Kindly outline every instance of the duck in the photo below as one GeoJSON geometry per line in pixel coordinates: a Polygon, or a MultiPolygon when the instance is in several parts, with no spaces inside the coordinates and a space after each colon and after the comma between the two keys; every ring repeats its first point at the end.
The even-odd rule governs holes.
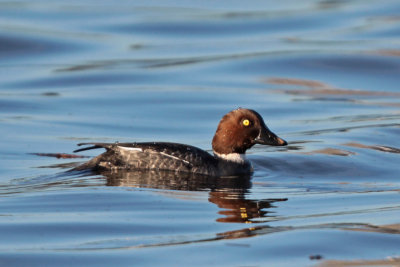
{"type": "Polygon", "coordinates": [[[119,170],[129,171],[140,170],[165,170],[177,172],[182,172],[212,176],[228,176],[249,175],[254,171],[250,161],[246,157],[246,151],[257,144],[263,145],[280,146],[286,146],[287,142],[271,131],[266,125],[261,115],[252,109],[238,108],[224,115],[220,121],[212,141],[212,146],[213,154],[194,146],[184,144],[168,142],[100,143],[81,143],[77,146],[86,146],[74,151],[75,153],[89,150],[102,148],[107,151],[72,169],[78,171],[84,170],[103,171],[111,171],[115,172],[119,170]]]}

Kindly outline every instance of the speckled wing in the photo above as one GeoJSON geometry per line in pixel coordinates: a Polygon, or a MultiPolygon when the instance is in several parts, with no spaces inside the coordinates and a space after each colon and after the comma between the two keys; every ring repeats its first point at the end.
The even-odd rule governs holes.
{"type": "Polygon", "coordinates": [[[217,160],[207,152],[198,148],[191,146],[182,144],[161,142],[150,142],[146,143],[86,143],[78,145],[91,145],[91,146],[73,151],[78,152],[91,149],[104,148],[108,151],[83,164],[74,170],[93,169],[105,169],[109,170],[122,169],[130,170],[137,169],[148,169],[169,170],[210,174],[216,169],[217,160]]]}

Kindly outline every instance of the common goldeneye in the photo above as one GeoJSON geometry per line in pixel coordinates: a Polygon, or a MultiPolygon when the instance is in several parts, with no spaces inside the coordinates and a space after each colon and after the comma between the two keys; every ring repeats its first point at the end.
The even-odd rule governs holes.
{"type": "Polygon", "coordinates": [[[127,170],[148,169],[169,170],[181,172],[187,172],[215,176],[230,176],[248,174],[253,170],[250,162],[246,159],[245,154],[246,150],[257,144],[280,146],[284,146],[288,143],[280,138],[268,129],[264,122],[262,117],[254,110],[239,108],[226,114],[221,120],[212,141],[214,156],[199,148],[192,146],[183,144],[164,142],[120,143],[80,143],[79,146],[84,145],[90,145],[90,146],[73,151],[78,152],[92,149],[105,148],[106,152],[77,167],[72,170],[83,170],[87,169],[98,170],[110,170],[112,171],[120,169],[127,170]]]}

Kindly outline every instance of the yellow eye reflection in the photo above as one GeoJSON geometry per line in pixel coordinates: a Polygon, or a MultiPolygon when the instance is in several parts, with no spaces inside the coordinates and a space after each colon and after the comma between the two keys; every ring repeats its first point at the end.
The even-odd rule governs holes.
{"type": "Polygon", "coordinates": [[[250,125],[250,121],[248,119],[244,119],[246,120],[242,120],[244,121],[242,122],[244,126],[249,126],[250,125]]]}

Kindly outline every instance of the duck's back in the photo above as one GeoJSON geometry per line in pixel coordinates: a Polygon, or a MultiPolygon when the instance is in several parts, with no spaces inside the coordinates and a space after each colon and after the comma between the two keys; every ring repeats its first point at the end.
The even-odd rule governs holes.
{"type": "Polygon", "coordinates": [[[149,142],[145,143],[85,143],[79,145],[92,145],[88,147],[74,151],[77,152],[92,149],[101,148],[105,148],[106,152],[79,166],[74,170],[93,169],[117,170],[120,169],[130,170],[139,169],[150,169],[169,170],[186,172],[190,172],[215,176],[219,175],[218,170],[218,160],[213,156],[204,150],[191,146],[182,144],[162,142],[149,142]]]}

